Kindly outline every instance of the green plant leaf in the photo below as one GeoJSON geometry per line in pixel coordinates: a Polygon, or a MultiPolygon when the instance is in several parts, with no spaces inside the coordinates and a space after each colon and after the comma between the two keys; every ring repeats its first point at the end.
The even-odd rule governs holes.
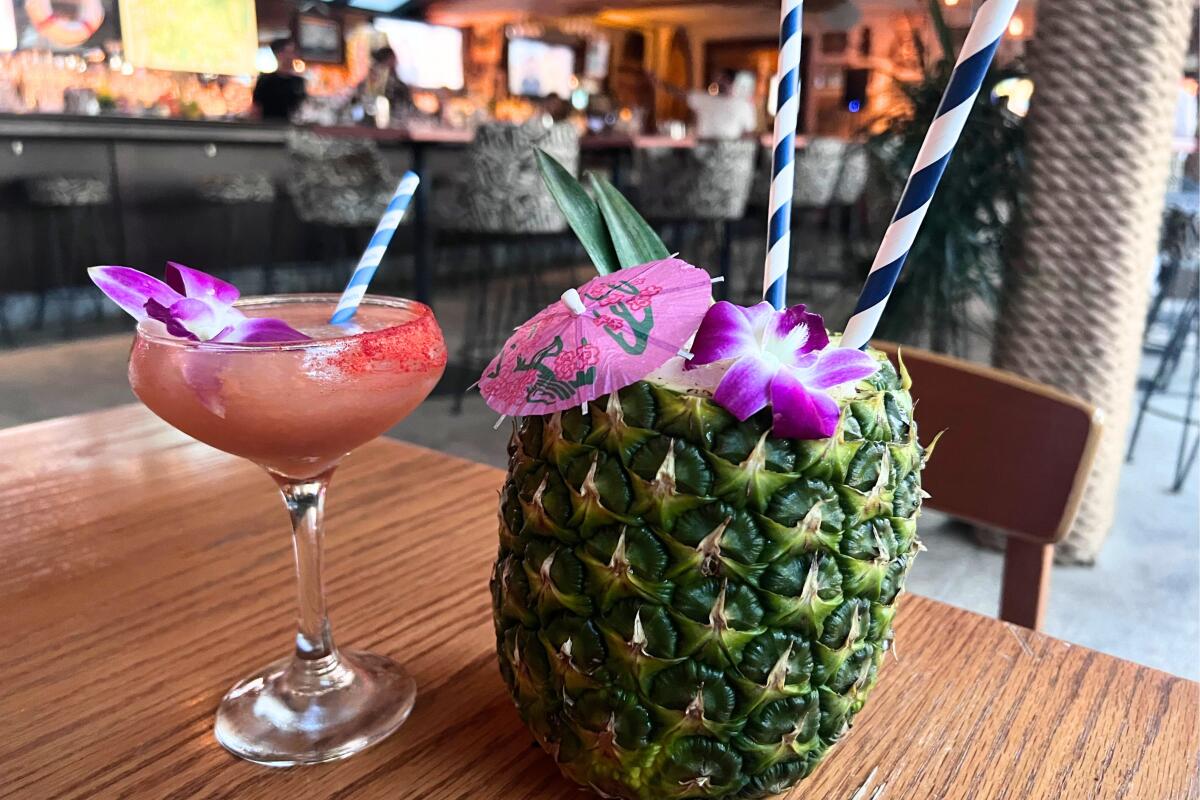
{"type": "Polygon", "coordinates": [[[670,253],[658,235],[616,188],[604,178],[589,173],[588,177],[621,267],[625,268],[670,257],[670,253]]]}
{"type": "Polygon", "coordinates": [[[559,162],[538,147],[535,153],[539,170],[546,185],[561,211],[601,276],[615,271],[621,267],[599,208],[583,187],[559,162]]]}

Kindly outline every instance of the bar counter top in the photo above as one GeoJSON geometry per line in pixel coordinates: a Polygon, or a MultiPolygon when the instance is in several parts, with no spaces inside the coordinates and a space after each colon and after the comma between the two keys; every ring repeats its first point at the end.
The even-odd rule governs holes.
{"type": "Polygon", "coordinates": [[[472,131],[446,128],[430,125],[413,125],[382,129],[363,126],[296,126],[245,120],[191,120],[111,115],[90,116],[59,114],[0,114],[0,138],[94,140],[266,144],[283,144],[289,131],[299,128],[330,136],[370,138],[382,144],[415,142],[461,144],[472,141],[472,131]]]}

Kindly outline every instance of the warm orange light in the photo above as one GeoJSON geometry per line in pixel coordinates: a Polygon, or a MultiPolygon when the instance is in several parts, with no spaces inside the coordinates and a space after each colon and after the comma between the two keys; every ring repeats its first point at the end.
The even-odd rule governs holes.
{"type": "Polygon", "coordinates": [[[958,5],[959,0],[944,0],[944,4],[948,7],[953,7],[958,5]]]}
{"type": "Polygon", "coordinates": [[[303,73],[306,69],[306,63],[302,59],[293,59],[292,65],[293,71],[299,73],[303,73]]]}
{"type": "Polygon", "coordinates": [[[1025,22],[1019,17],[1014,17],[1010,22],[1008,29],[1009,35],[1013,37],[1019,37],[1023,35],[1025,31],[1025,22]]]}

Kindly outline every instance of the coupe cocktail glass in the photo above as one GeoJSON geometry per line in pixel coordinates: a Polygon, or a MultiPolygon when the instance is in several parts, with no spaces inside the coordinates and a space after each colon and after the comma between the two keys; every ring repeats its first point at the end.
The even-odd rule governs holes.
{"type": "Polygon", "coordinates": [[[326,613],[321,574],[323,502],[330,477],[341,458],[406,417],[432,390],[444,371],[447,349],[430,308],[408,300],[367,296],[349,327],[326,324],[338,301],[337,295],[296,295],[245,299],[236,305],[246,316],[280,318],[313,340],[281,344],[244,344],[197,342],[168,336],[155,321],[141,322],[131,353],[129,375],[133,391],[149,409],[176,428],[213,447],[248,459],[265,468],[278,484],[292,520],[299,603],[299,624],[294,653],[236,684],[219,705],[215,728],[217,740],[231,752],[257,763],[280,766],[326,762],[351,755],[386,737],[406,720],[415,699],[415,682],[398,663],[381,656],[336,648],[326,613]]]}

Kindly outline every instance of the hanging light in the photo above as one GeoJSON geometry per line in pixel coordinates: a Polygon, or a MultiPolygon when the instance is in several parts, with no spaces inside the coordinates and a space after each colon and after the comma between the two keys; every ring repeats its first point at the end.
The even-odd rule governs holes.
{"type": "Polygon", "coordinates": [[[1010,22],[1008,28],[1008,32],[1011,37],[1018,38],[1022,36],[1025,32],[1025,22],[1020,17],[1014,16],[1010,22]]]}
{"type": "Polygon", "coordinates": [[[267,46],[262,46],[257,49],[255,60],[256,69],[260,73],[272,73],[276,71],[278,67],[278,61],[271,47],[267,46]]]}

